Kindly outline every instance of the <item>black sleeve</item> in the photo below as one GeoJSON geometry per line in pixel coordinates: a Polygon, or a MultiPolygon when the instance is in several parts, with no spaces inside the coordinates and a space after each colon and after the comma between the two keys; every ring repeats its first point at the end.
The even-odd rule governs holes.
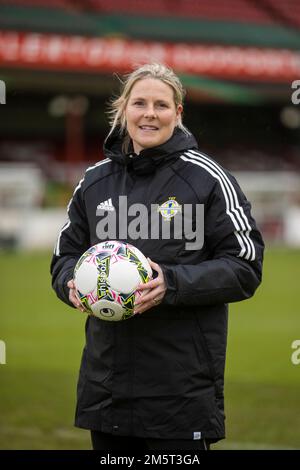
{"type": "Polygon", "coordinates": [[[73,307],[69,300],[69,289],[67,283],[73,276],[74,268],[79,258],[90,246],[90,238],[88,224],[82,194],[82,189],[81,185],[83,181],[82,179],[75,190],[67,209],[68,216],[66,224],[62,228],[59,234],[52,259],[50,271],[52,276],[52,285],[58,297],[67,304],[73,307]]]}
{"type": "Polygon", "coordinates": [[[261,281],[264,243],[250,211],[251,207],[236,181],[232,175],[226,174],[229,184],[225,187],[217,181],[205,207],[204,230],[204,241],[205,247],[211,255],[208,260],[195,265],[162,265],[167,289],[163,303],[174,305],[206,305],[239,301],[251,297],[261,281]]]}

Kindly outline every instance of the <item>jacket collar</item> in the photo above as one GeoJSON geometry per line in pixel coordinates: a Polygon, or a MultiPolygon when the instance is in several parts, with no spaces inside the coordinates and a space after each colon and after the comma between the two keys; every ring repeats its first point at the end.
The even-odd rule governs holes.
{"type": "Polygon", "coordinates": [[[105,141],[103,149],[105,157],[107,157],[137,174],[145,174],[154,173],[158,168],[179,157],[181,153],[188,149],[197,148],[197,143],[192,134],[187,135],[180,128],[175,128],[173,135],[165,142],[158,146],[141,150],[139,155],[135,154],[133,150],[132,144],[130,144],[128,154],[123,153],[122,149],[123,137],[117,128],[105,141]]]}

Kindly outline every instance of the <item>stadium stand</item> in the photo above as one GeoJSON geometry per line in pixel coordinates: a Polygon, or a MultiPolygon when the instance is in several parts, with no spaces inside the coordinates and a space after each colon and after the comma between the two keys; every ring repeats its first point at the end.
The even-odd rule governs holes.
{"type": "Polygon", "coordinates": [[[215,0],[212,2],[204,2],[196,0],[152,0],[150,3],[143,0],[115,0],[111,3],[106,0],[53,0],[51,3],[46,0],[14,0],[8,3],[15,4],[57,8],[61,8],[66,10],[91,11],[95,11],[103,13],[117,13],[136,14],[156,16],[176,16],[190,18],[200,18],[209,20],[234,21],[239,21],[248,23],[279,24],[288,24],[291,26],[300,26],[300,3],[296,0],[261,0],[257,1],[245,0],[215,0]]]}

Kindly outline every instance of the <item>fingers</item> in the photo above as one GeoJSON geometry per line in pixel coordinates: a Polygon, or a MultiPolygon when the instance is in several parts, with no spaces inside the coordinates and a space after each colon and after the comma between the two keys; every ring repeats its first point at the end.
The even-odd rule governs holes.
{"type": "Polygon", "coordinates": [[[159,286],[161,282],[161,279],[158,277],[154,279],[149,281],[150,282],[140,284],[138,287],[138,290],[144,291],[145,290],[153,289],[159,286]]]}
{"type": "Polygon", "coordinates": [[[163,272],[159,265],[148,258],[149,263],[152,269],[153,269],[159,274],[156,278],[144,284],[140,284],[138,288],[142,293],[140,297],[136,299],[135,304],[135,313],[142,313],[151,308],[161,303],[166,291],[166,287],[164,279],[163,272]]]}
{"type": "Polygon", "coordinates": [[[157,294],[154,298],[153,294],[152,297],[147,300],[144,300],[138,304],[135,305],[134,312],[135,314],[138,313],[140,314],[143,313],[151,308],[152,308],[160,304],[164,296],[164,295],[157,294]]]}
{"type": "Polygon", "coordinates": [[[152,307],[155,303],[159,303],[155,301],[152,300],[161,300],[163,297],[165,292],[161,285],[157,288],[153,289],[148,292],[143,293],[135,302],[136,307],[137,306],[143,304],[147,302],[152,302],[152,307]]]}
{"type": "Polygon", "coordinates": [[[71,303],[73,303],[74,306],[82,312],[84,312],[86,311],[82,304],[81,303],[77,295],[74,281],[73,280],[69,280],[71,281],[68,281],[67,286],[70,288],[69,293],[69,299],[71,303]]]}
{"type": "Polygon", "coordinates": [[[162,279],[164,283],[164,279],[162,270],[158,264],[154,262],[149,258],[147,258],[150,265],[152,269],[154,269],[158,274],[158,276],[154,279],[153,279],[146,283],[140,284],[138,287],[139,290],[143,290],[152,289],[158,286],[162,281],[162,279]]]}
{"type": "Polygon", "coordinates": [[[86,311],[85,310],[77,296],[75,292],[76,291],[70,290],[69,297],[70,301],[72,302],[74,306],[82,312],[86,311]]]}
{"type": "Polygon", "coordinates": [[[158,264],[154,262],[148,257],[149,258],[147,258],[150,265],[152,269],[153,269],[158,272],[158,274],[162,273],[162,269],[160,268],[159,264],[158,264]]]}

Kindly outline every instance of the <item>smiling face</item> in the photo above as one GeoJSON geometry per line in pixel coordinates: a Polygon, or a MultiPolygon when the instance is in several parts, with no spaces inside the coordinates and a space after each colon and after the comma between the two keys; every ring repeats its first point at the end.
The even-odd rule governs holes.
{"type": "Polygon", "coordinates": [[[167,141],[172,135],[177,122],[178,118],[182,112],[182,105],[176,106],[174,100],[174,93],[171,86],[158,79],[152,78],[144,78],[136,82],[133,86],[131,90],[125,110],[126,125],[128,133],[132,140],[135,153],[139,153],[143,149],[160,145],[167,141]]]}

